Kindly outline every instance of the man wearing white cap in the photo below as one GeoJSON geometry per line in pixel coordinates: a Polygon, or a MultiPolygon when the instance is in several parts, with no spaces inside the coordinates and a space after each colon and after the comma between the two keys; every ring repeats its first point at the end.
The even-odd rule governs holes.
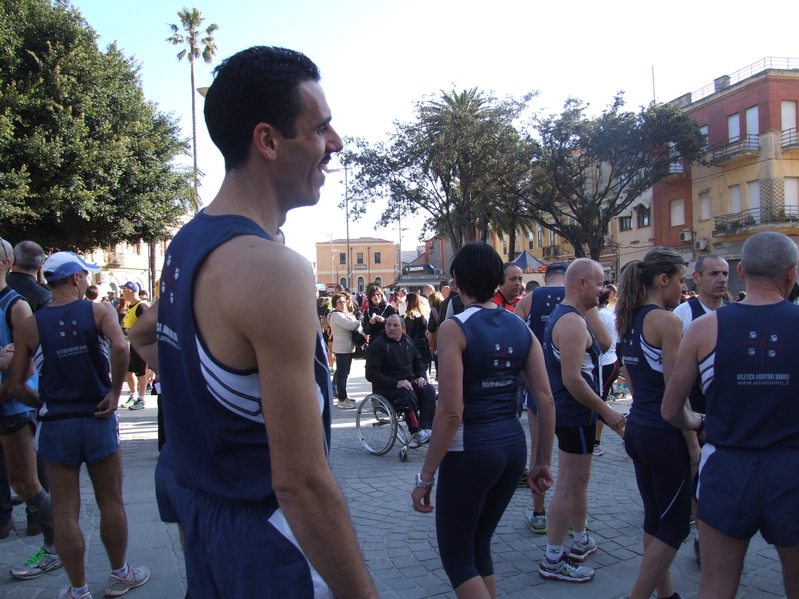
{"type": "MultiPolygon", "coordinates": [[[[126,378],[130,393],[129,398],[126,404],[131,411],[145,408],[145,394],[147,382],[147,364],[144,360],[131,345],[128,370],[126,378]],[[138,395],[134,397],[134,388],[137,388],[138,395]]],[[[130,329],[141,316],[150,307],[138,297],[141,290],[136,282],[129,281],[119,287],[124,298],[129,304],[127,311],[122,322],[122,328],[126,337],[130,329]]]]}
{"type": "Polygon", "coordinates": [[[10,392],[26,404],[39,408],[40,427],[37,439],[37,449],[44,461],[51,488],[54,526],[59,531],[55,546],[71,583],[58,594],[58,599],[92,599],[86,580],[84,555],[85,541],[78,522],[80,511],[79,471],[83,461],[87,464],[101,516],[102,537],[112,568],[105,590],[105,597],[117,597],[149,580],[148,568],[132,568],[126,563],[127,523],[121,492],[121,460],[116,412],[128,359],[127,345],[118,323],[117,314],[110,304],[94,303],[82,299],[88,284],[88,271],[96,272],[100,269],[70,252],[57,252],[45,262],[43,271],[53,294],[52,302],[21,323],[15,330],[15,352],[9,372],[10,392]],[[26,384],[30,361],[33,356],[40,371],[39,392],[26,384]]]}

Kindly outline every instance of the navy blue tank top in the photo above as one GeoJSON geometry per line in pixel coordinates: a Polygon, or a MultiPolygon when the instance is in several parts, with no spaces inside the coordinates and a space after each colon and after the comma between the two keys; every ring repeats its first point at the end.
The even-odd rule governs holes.
{"type": "Polygon", "coordinates": [[[96,406],[111,391],[109,348],[109,343],[100,333],[95,322],[92,302],[85,300],[78,300],[59,306],[48,305],[39,309],[34,315],[39,333],[39,346],[34,353],[34,360],[40,374],[39,397],[46,405],[39,413],[62,413],[68,411],[81,411],[96,406]]]}
{"type": "Polygon", "coordinates": [[[633,402],[627,418],[629,422],[642,426],[660,429],[677,429],[664,420],[661,415],[661,406],[665,389],[663,374],[662,349],[649,344],[643,336],[643,322],[647,314],[661,307],[654,305],[645,305],[638,309],[633,318],[632,326],[625,334],[623,345],[623,362],[632,380],[633,392],[633,402]]]}
{"type": "MultiPolygon", "coordinates": [[[[13,333],[10,326],[10,314],[14,304],[18,301],[25,301],[23,297],[8,286],[0,294],[0,348],[5,346],[13,342],[13,333]]],[[[24,404],[15,398],[11,397],[5,402],[0,405],[0,416],[9,416],[31,411],[34,409],[24,404]]],[[[38,388],[38,371],[35,371],[33,375],[27,382],[34,390],[38,388]]],[[[7,372],[0,372],[0,384],[6,380],[7,372]]]]}
{"type": "MultiPolygon", "coordinates": [[[[238,215],[211,216],[201,212],[178,232],[166,253],[161,282],[161,294],[158,306],[158,346],[165,427],[176,479],[181,486],[224,499],[268,502],[277,509],[277,502],[271,482],[270,455],[261,406],[261,376],[280,376],[280,372],[260,372],[256,369],[238,370],[227,367],[210,354],[195,324],[192,296],[193,283],[198,268],[212,250],[238,235],[251,235],[271,240],[270,236],[254,221],[238,215]]],[[[327,354],[321,334],[317,333],[314,370],[320,414],[323,424],[325,450],[329,450],[332,391],[327,363],[327,354]]]]}
{"type": "Polygon", "coordinates": [[[467,342],[462,355],[463,363],[463,416],[461,424],[449,449],[450,451],[481,450],[510,445],[526,439],[518,418],[516,401],[517,379],[523,368],[532,344],[532,338],[523,321],[505,309],[490,309],[474,306],[452,317],[463,329],[467,342]]]}
{"type": "Polygon", "coordinates": [[[718,331],[715,349],[698,364],[707,401],[706,428],[706,441],[714,446],[761,449],[774,445],[799,449],[799,315],[799,306],[785,301],[777,304],[758,306],[733,303],[717,311],[718,331]]]}
{"type": "MultiPolygon", "coordinates": [[[[552,340],[552,331],[559,318],[568,313],[573,312],[583,317],[574,307],[561,304],[556,306],[550,317],[545,331],[543,347],[549,379],[555,401],[556,411],[556,427],[573,427],[588,426],[597,422],[597,413],[591,410],[573,398],[563,382],[561,367],[560,350],[554,344],[552,340]]],[[[600,347],[587,322],[586,327],[591,336],[592,344],[585,352],[581,372],[583,378],[597,395],[601,397],[600,352],[600,347]]]]}
{"type": "Polygon", "coordinates": [[[565,296],[565,287],[541,287],[533,291],[533,295],[530,308],[527,319],[527,323],[540,343],[543,344],[546,327],[551,314],[557,305],[560,304],[565,296]]]}

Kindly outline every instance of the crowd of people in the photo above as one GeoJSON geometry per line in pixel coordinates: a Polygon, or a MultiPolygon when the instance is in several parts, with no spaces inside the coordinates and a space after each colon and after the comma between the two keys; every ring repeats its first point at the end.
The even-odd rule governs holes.
{"type": "MultiPolygon", "coordinates": [[[[697,562],[702,568],[699,597],[735,597],[749,539],[758,531],[778,549],[787,597],[799,599],[799,478],[789,475],[799,462],[799,374],[794,357],[799,349],[799,307],[786,300],[795,290],[799,252],[794,242],[780,233],[757,233],[744,243],[738,271],[748,294],[737,303],[726,298],[729,269],[722,257],[710,253],[695,263],[696,298],[684,299],[686,265],[675,251],[657,247],[624,267],[617,288],[606,284],[602,265],[587,258],[549,264],[541,287],[525,290],[521,269],[484,243],[467,244],[452,258],[450,286],[396,291],[391,298],[377,285],[355,296],[342,288],[314,303],[311,265],[284,245],[279,229],[290,209],[317,204],[328,161],[343,148],[319,81],[319,68],[304,55],[284,48],[252,47],[221,61],[206,96],[205,119],[211,137],[224,156],[226,176],[215,199],[180,230],[167,250],[159,290],[169,298],[148,311],[135,282],[125,283],[118,303],[87,300],[89,273],[100,269],[68,251],[45,255],[28,241],[13,247],[0,237],[0,276],[0,440],[8,479],[43,536],[43,548],[12,575],[26,580],[63,566],[70,580],[59,599],[90,599],[79,515],[79,467],[86,462],[100,512],[102,537],[111,567],[104,594],[114,598],[148,582],[149,570],[128,564],[117,414],[126,375],[132,408],[143,399],[149,365],[159,376],[159,457],[156,469],[156,496],[162,519],[181,525],[189,596],[193,599],[378,597],[329,463],[332,411],[357,407],[346,389],[353,356],[363,351],[372,388],[407,413],[416,439],[429,445],[411,488],[413,507],[434,514],[441,563],[459,599],[497,596],[490,540],[521,479],[533,493],[525,523],[548,541],[536,571],[545,579],[587,584],[595,572],[584,563],[601,548],[587,527],[587,491],[594,457],[602,457],[599,422],[623,438],[643,501],[643,561],[629,597],[679,598],[668,570],[695,517],[697,562]],[[622,364],[633,404],[626,416],[606,402],[622,364]],[[526,409],[532,445],[529,460],[520,416],[526,409]],[[251,297],[262,298],[258,318],[253,318],[251,297]],[[45,290],[33,278],[40,268],[48,284],[45,290]],[[552,455],[557,441],[558,469],[553,477],[552,455]],[[283,293],[261,294],[264,282],[283,293]],[[288,319],[284,297],[294,298],[288,319]],[[548,506],[545,493],[556,485],[548,506]]],[[[10,485],[0,480],[0,501],[10,485]]]]}

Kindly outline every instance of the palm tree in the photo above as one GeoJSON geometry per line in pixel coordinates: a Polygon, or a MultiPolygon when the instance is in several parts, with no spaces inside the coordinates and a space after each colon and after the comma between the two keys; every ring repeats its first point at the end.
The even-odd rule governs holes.
{"type": "Polygon", "coordinates": [[[192,203],[195,212],[199,211],[196,119],[195,60],[201,58],[207,65],[218,52],[212,34],[220,28],[215,24],[209,25],[204,31],[200,29],[205,19],[196,8],[190,9],[184,8],[177,13],[181,21],[183,33],[178,25],[168,24],[172,31],[172,35],[165,40],[174,45],[183,47],[177,55],[179,61],[188,56],[191,73],[191,84],[193,140],[194,180],[194,197],[192,203]]]}

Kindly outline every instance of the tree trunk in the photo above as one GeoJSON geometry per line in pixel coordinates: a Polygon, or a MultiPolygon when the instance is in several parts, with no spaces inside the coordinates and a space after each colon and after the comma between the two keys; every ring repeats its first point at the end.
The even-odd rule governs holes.
{"type": "Polygon", "coordinates": [[[189,57],[191,76],[192,119],[193,165],[194,169],[193,173],[194,185],[194,199],[192,208],[196,214],[199,210],[200,202],[199,203],[198,180],[198,167],[197,144],[196,106],[196,100],[194,59],[193,54],[189,52],[189,57]]]}
{"type": "Polygon", "coordinates": [[[149,245],[149,271],[150,295],[151,301],[154,301],[156,297],[156,282],[157,284],[156,275],[156,242],[151,242],[149,245]]]}

